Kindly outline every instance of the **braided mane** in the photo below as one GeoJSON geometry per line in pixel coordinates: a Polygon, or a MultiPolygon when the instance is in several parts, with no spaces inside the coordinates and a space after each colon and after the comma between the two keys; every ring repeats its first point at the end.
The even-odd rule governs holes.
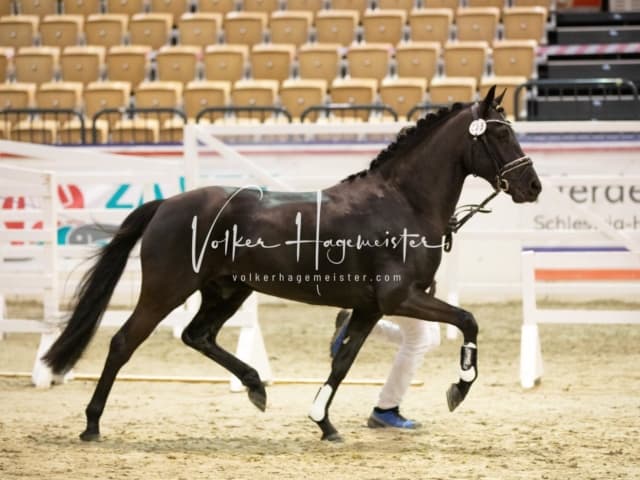
{"type": "Polygon", "coordinates": [[[368,168],[356,173],[350,175],[343,180],[343,182],[351,182],[357,178],[365,177],[369,171],[375,170],[388,161],[393,158],[401,151],[405,151],[415,146],[418,142],[424,138],[424,134],[428,132],[451,114],[458,111],[467,106],[467,104],[459,103],[455,103],[448,107],[444,107],[419,119],[415,125],[401,129],[394,141],[381,151],[378,154],[370,163],[368,168]]]}

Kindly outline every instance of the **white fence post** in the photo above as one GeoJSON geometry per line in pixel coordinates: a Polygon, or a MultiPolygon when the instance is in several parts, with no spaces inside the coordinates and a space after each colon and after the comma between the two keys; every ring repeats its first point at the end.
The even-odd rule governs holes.
{"type": "Polygon", "coordinates": [[[532,388],[541,378],[543,370],[541,351],[538,326],[536,322],[536,299],[535,282],[534,251],[527,251],[522,253],[522,300],[523,322],[521,329],[521,342],[520,371],[521,385],[525,388],[532,388]]]}

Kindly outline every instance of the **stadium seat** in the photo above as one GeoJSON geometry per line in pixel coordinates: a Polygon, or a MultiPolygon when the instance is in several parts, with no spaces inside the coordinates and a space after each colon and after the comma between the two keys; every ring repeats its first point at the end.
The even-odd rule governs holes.
{"type": "Polygon", "coordinates": [[[401,41],[404,37],[404,28],[406,21],[407,15],[405,10],[381,10],[367,10],[362,18],[364,42],[390,43],[395,45],[401,41]]]}
{"type": "Polygon", "coordinates": [[[408,18],[409,15],[416,5],[416,0],[377,0],[377,8],[385,10],[390,9],[403,10],[408,18]]]}
{"type": "MultiPolygon", "coordinates": [[[[178,109],[182,101],[183,84],[181,82],[169,81],[145,81],[140,84],[135,94],[135,108],[156,109],[154,108],[178,109]]],[[[173,113],[164,112],[145,114],[137,113],[137,116],[158,119],[160,126],[168,119],[174,117],[173,113]]]]}
{"type": "Polygon", "coordinates": [[[149,5],[151,13],[167,13],[171,15],[171,26],[176,25],[179,18],[186,12],[188,12],[189,4],[190,4],[189,0],[150,0],[149,5]]]}
{"type": "Polygon", "coordinates": [[[101,0],[63,0],[62,4],[63,8],[62,13],[72,15],[81,15],[86,18],[93,14],[100,13],[101,0]]]}
{"type": "Polygon", "coordinates": [[[443,8],[450,9],[455,18],[456,11],[460,4],[459,0],[422,0],[422,7],[428,9],[439,8],[437,9],[443,8]]]}
{"type": "Polygon", "coordinates": [[[48,15],[41,21],[39,29],[40,33],[40,43],[45,46],[65,47],[79,44],[79,40],[83,37],[84,16],[80,15],[48,15]]]}
{"type": "Polygon", "coordinates": [[[251,47],[256,44],[262,43],[264,39],[264,35],[267,25],[267,14],[263,12],[255,12],[233,11],[226,14],[224,20],[224,32],[225,42],[231,44],[241,44],[251,47]]]}
{"type": "Polygon", "coordinates": [[[15,74],[16,81],[21,82],[32,82],[38,84],[53,81],[59,66],[59,49],[56,47],[21,47],[18,51],[14,58],[15,74]]]}
{"type": "Polygon", "coordinates": [[[457,9],[456,24],[456,38],[460,41],[485,41],[490,44],[497,36],[497,31],[500,15],[500,10],[494,7],[462,7],[457,9]]]}
{"type": "Polygon", "coordinates": [[[279,0],[242,0],[242,10],[249,12],[261,12],[269,14],[279,9],[279,0]]]}
{"type": "Polygon", "coordinates": [[[527,39],[534,40],[541,43],[546,43],[546,26],[547,10],[541,7],[511,7],[503,9],[504,38],[509,40],[522,39],[527,39]]]}
{"type": "Polygon", "coordinates": [[[430,102],[436,104],[449,104],[455,102],[470,102],[474,100],[477,86],[477,80],[473,77],[437,77],[431,80],[429,87],[429,92],[430,102]]]}
{"type": "Polygon", "coordinates": [[[350,46],[347,53],[348,70],[349,74],[352,78],[369,78],[374,79],[379,82],[388,75],[390,59],[393,47],[390,44],[363,43],[350,46]]]}
{"type": "Polygon", "coordinates": [[[41,19],[48,15],[54,15],[58,13],[57,8],[57,1],[53,0],[44,1],[42,0],[20,0],[17,2],[18,8],[18,13],[22,15],[35,15],[41,19]]]}
{"type": "Polygon", "coordinates": [[[100,144],[107,143],[108,139],[108,132],[109,126],[107,120],[100,120],[93,124],[89,119],[84,118],[84,126],[77,117],[58,125],[58,136],[62,144],[82,144],[82,132],[84,128],[84,143],[89,144],[94,143],[93,134],[95,130],[95,143],[100,144]]]}
{"type": "MultiPolygon", "coordinates": [[[[479,90],[479,94],[482,99],[493,85],[497,86],[496,93],[499,94],[506,90],[502,103],[503,108],[508,118],[513,119],[515,116],[516,108],[514,96],[514,92],[518,86],[526,82],[527,78],[523,76],[488,76],[481,79],[479,90]]],[[[525,106],[526,94],[521,94],[517,108],[517,110],[522,110],[525,106]]]]}
{"type": "Polygon", "coordinates": [[[156,55],[156,61],[157,79],[164,81],[178,81],[184,84],[197,79],[199,58],[201,57],[202,51],[199,46],[188,45],[172,46],[167,45],[161,48],[156,55]]]}
{"type": "Polygon", "coordinates": [[[442,45],[448,41],[451,36],[450,32],[453,19],[453,10],[446,8],[432,8],[424,9],[414,10],[409,17],[410,33],[410,37],[412,41],[421,41],[438,42],[442,45]]]}
{"type": "MultiPolygon", "coordinates": [[[[361,78],[357,79],[351,78],[337,78],[332,82],[331,89],[331,103],[359,105],[369,105],[373,104],[376,98],[377,84],[377,80],[361,78]]],[[[364,121],[368,120],[370,112],[366,111],[348,111],[337,115],[343,120],[348,119],[358,119],[364,121]]]]}
{"type": "Polygon", "coordinates": [[[533,40],[502,40],[493,42],[493,73],[498,76],[523,76],[527,78],[533,78],[535,71],[535,64],[537,43],[533,40]]]}
{"type": "Polygon", "coordinates": [[[551,11],[553,7],[553,3],[552,0],[512,0],[511,5],[517,7],[540,7],[544,8],[547,12],[551,11]]]}
{"type": "MultiPolygon", "coordinates": [[[[194,81],[187,84],[184,94],[184,104],[183,108],[186,115],[189,120],[195,120],[199,112],[210,107],[224,107],[229,104],[230,98],[231,83],[226,81],[194,81]]],[[[208,112],[205,117],[212,123],[217,119],[220,118],[225,114],[216,112],[208,112]]]]}
{"type": "Polygon", "coordinates": [[[309,33],[313,19],[313,13],[309,11],[294,11],[283,10],[279,11],[275,11],[271,14],[270,21],[270,39],[272,43],[279,44],[291,44],[297,47],[307,42],[309,38],[309,33]]]}
{"type": "MultiPolygon", "coordinates": [[[[125,108],[129,106],[131,94],[131,86],[129,82],[102,81],[100,82],[92,82],[86,86],[84,95],[85,107],[85,115],[91,122],[95,115],[102,110],[106,109],[125,108]]],[[[99,118],[107,122],[111,125],[122,116],[118,113],[103,114],[99,118]]]]}
{"type": "Polygon", "coordinates": [[[83,84],[79,82],[66,82],[53,82],[43,83],[38,89],[36,93],[36,107],[46,109],[54,109],[58,108],[65,109],[79,109],[82,105],[83,84]]]}
{"type": "Polygon", "coordinates": [[[151,52],[151,47],[139,45],[118,45],[110,48],[108,52],[106,61],[107,69],[107,78],[112,81],[123,81],[128,82],[131,86],[132,90],[135,90],[138,84],[142,82],[147,76],[149,68],[149,56],[151,52]]]}
{"type": "Polygon", "coordinates": [[[13,8],[13,4],[12,0],[6,0],[8,1],[1,2],[0,5],[0,16],[6,16],[14,14],[13,8]]]}
{"type": "MultiPolygon", "coordinates": [[[[299,121],[303,111],[312,106],[324,104],[327,87],[327,81],[316,79],[312,80],[306,79],[287,79],[282,84],[280,91],[280,100],[282,105],[292,116],[295,121],[299,121]]],[[[306,118],[312,121],[316,120],[318,114],[312,113],[306,118]]]]}
{"type": "Polygon", "coordinates": [[[469,7],[493,7],[498,9],[500,13],[500,19],[502,14],[502,11],[507,4],[505,0],[466,0],[466,5],[469,7]]]}
{"type": "Polygon", "coordinates": [[[34,45],[39,23],[39,17],[34,15],[9,15],[0,17],[0,45],[4,47],[11,47],[16,48],[34,45]]]}
{"type": "Polygon", "coordinates": [[[61,69],[61,76],[64,81],[80,82],[85,85],[91,82],[99,80],[105,67],[105,47],[99,46],[69,46],[64,49],[60,59],[61,69]]]}
{"type": "Polygon", "coordinates": [[[251,76],[255,79],[267,79],[276,80],[280,83],[291,76],[292,63],[295,56],[296,49],[295,45],[275,44],[258,44],[253,46],[250,54],[251,76]]]}
{"type": "MultiPolygon", "coordinates": [[[[390,79],[388,78],[383,80],[380,86],[380,97],[383,104],[389,106],[401,117],[407,117],[410,110],[415,106],[424,101],[426,94],[428,82],[425,78],[402,78],[390,79]]],[[[407,120],[412,120],[408,117],[407,120]]]]}
{"type": "Polygon", "coordinates": [[[478,83],[481,77],[485,74],[487,57],[488,43],[481,41],[473,42],[449,42],[445,44],[443,56],[444,62],[444,72],[446,76],[459,77],[474,77],[478,83]]]}
{"type": "Polygon", "coordinates": [[[156,50],[169,42],[172,24],[172,15],[167,13],[139,13],[132,16],[129,26],[130,43],[133,45],[147,45],[156,50]]]}
{"type": "Polygon", "coordinates": [[[353,10],[335,10],[321,10],[317,13],[315,22],[316,24],[316,40],[320,43],[337,43],[343,46],[349,46],[355,39],[355,34],[358,23],[358,12],[353,10]]]}
{"type": "Polygon", "coordinates": [[[5,121],[0,115],[0,140],[10,140],[11,138],[11,122],[7,121],[5,121]]]}
{"type": "Polygon", "coordinates": [[[136,14],[144,12],[144,6],[145,0],[105,0],[106,9],[106,13],[111,13],[124,14],[130,17],[134,16],[136,14]]]}
{"type": "MultiPolygon", "coordinates": [[[[42,83],[36,93],[36,107],[42,109],[62,109],[80,111],[82,106],[82,99],[83,87],[82,83],[76,82],[51,82],[47,83],[42,83]]],[[[76,116],[69,114],[62,114],[46,113],[41,115],[41,118],[54,120],[59,123],[69,121],[76,116]]]]}
{"type": "Polygon", "coordinates": [[[159,138],[159,142],[164,143],[182,143],[185,121],[182,117],[178,116],[166,120],[160,125],[159,138]]]}
{"type": "Polygon", "coordinates": [[[423,78],[429,81],[437,72],[438,59],[440,55],[441,47],[439,42],[407,42],[396,46],[396,69],[398,77],[423,78]]]}
{"type": "Polygon", "coordinates": [[[121,119],[117,120],[111,129],[111,140],[113,143],[132,144],[155,144],[159,142],[160,128],[160,122],[154,118],[136,118],[129,119],[121,119]]]}
{"type": "MultiPolygon", "coordinates": [[[[278,82],[274,80],[248,80],[240,80],[234,83],[231,93],[231,102],[233,106],[252,107],[270,107],[274,105],[277,98],[278,86],[278,82]]],[[[272,116],[272,113],[258,112],[248,112],[246,113],[237,113],[235,118],[246,119],[258,119],[263,122],[272,116]]]]}
{"type": "Polygon", "coordinates": [[[206,48],[203,61],[204,65],[204,77],[208,80],[218,80],[234,82],[243,78],[247,67],[249,48],[245,45],[236,45],[223,44],[219,45],[212,45],[206,48]]]}
{"type": "Polygon", "coordinates": [[[315,18],[318,12],[323,8],[324,4],[324,0],[286,0],[286,6],[287,10],[292,11],[303,11],[312,13],[313,17],[312,23],[315,24],[315,18]]]}
{"type": "Polygon", "coordinates": [[[236,0],[198,0],[198,11],[203,12],[218,13],[224,15],[230,12],[235,10],[236,0]]]}
{"type": "MultiPolygon", "coordinates": [[[[0,111],[6,109],[22,109],[33,108],[35,104],[36,83],[2,83],[0,86],[0,111]]],[[[9,124],[17,123],[19,120],[27,118],[27,114],[0,114],[0,119],[9,124]]]]}
{"type": "Polygon", "coordinates": [[[9,74],[11,66],[10,60],[13,54],[12,49],[8,48],[0,47],[0,83],[7,81],[9,74]]]}
{"type": "Polygon", "coordinates": [[[36,118],[22,120],[11,127],[11,139],[14,141],[18,141],[43,144],[53,144],[57,142],[57,123],[53,120],[48,120],[36,118]]]}
{"type": "Polygon", "coordinates": [[[360,20],[369,6],[369,0],[330,0],[331,10],[349,10],[358,12],[358,21],[360,20]]]}
{"type": "Polygon", "coordinates": [[[85,27],[85,34],[87,45],[97,45],[107,47],[123,44],[125,36],[128,32],[129,16],[122,14],[91,14],[87,19],[85,27]]]}
{"type": "Polygon", "coordinates": [[[222,21],[222,15],[218,13],[206,12],[201,12],[197,13],[184,13],[178,21],[179,42],[183,45],[194,45],[203,48],[209,45],[218,43],[218,39],[222,21]]]}
{"type": "Polygon", "coordinates": [[[321,79],[326,81],[328,85],[338,76],[340,60],[340,45],[336,44],[304,44],[298,50],[298,62],[299,76],[304,79],[321,79]]]}

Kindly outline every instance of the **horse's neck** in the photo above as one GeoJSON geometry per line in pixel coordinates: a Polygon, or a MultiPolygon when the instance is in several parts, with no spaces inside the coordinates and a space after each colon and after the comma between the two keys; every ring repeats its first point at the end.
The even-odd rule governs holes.
{"type": "Polygon", "coordinates": [[[395,159],[389,163],[392,169],[389,174],[401,193],[419,215],[424,215],[434,227],[444,232],[459,199],[466,174],[463,164],[464,150],[463,142],[457,141],[446,135],[441,125],[439,131],[430,136],[412,150],[406,158],[395,159]]]}

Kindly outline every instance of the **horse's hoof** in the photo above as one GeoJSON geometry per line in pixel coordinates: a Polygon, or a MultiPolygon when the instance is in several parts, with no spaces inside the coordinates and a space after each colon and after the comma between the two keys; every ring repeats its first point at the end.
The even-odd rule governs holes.
{"type": "Polygon", "coordinates": [[[95,431],[91,431],[85,430],[84,432],[80,434],[80,438],[81,440],[86,442],[95,441],[99,441],[100,439],[100,433],[95,431]]]}
{"type": "Polygon", "coordinates": [[[448,407],[450,412],[454,411],[457,406],[465,399],[457,384],[451,384],[446,394],[447,398],[448,407]]]}
{"type": "Polygon", "coordinates": [[[249,389],[248,394],[251,403],[255,405],[259,410],[264,412],[266,408],[266,403],[267,399],[266,392],[263,387],[262,389],[249,389]]]}
{"type": "Polygon", "coordinates": [[[322,436],[322,440],[325,440],[331,442],[340,443],[344,442],[344,440],[341,435],[337,432],[332,432],[332,433],[325,435],[322,436]]]}

